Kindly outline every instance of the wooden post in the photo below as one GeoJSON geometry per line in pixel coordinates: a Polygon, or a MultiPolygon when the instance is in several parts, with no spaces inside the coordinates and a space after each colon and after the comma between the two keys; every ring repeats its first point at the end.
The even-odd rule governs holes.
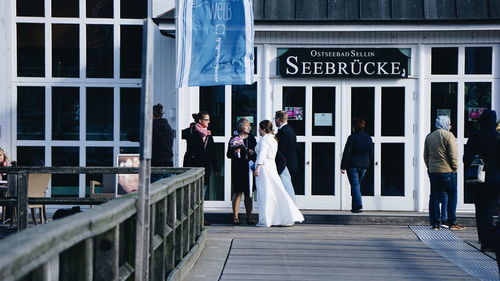
{"type": "Polygon", "coordinates": [[[20,173],[17,177],[17,205],[16,209],[17,217],[17,232],[27,228],[28,220],[28,211],[27,213],[28,205],[27,199],[28,195],[28,175],[24,173],[20,173]]]}

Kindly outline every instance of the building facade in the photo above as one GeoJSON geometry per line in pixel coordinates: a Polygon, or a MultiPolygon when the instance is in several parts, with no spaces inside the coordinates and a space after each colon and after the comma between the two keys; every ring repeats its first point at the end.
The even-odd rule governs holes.
{"type": "MultiPolygon", "coordinates": [[[[301,209],[350,210],[350,191],[347,177],[340,174],[340,159],[354,117],[364,118],[375,143],[374,165],[363,185],[364,208],[368,210],[393,210],[426,211],[430,185],[422,158],[424,137],[434,129],[433,120],[437,114],[450,115],[461,156],[470,131],[477,127],[477,113],[484,108],[500,109],[500,6],[497,1],[433,0],[348,0],[338,1],[316,0],[255,0],[255,84],[246,86],[232,86],[175,88],[175,12],[163,1],[154,1],[153,17],[158,25],[155,33],[154,84],[154,101],[166,105],[166,116],[177,133],[175,142],[176,164],[181,166],[186,143],[180,139],[180,130],[192,123],[191,114],[203,110],[210,112],[221,173],[211,179],[210,199],[206,204],[206,209],[231,209],[231,161],[224,156],[238,117],[250,116],[256,126],[259,121],[272,118],[276,110],[287,109],[294,114],[290,123],[298,133],[300,172],[294,180],[298,204],[301,209]]],[[[0,18],[0,88],[2,95],[0,106],[0,144],[19,165],[76,166],[113,166],[118,153],[138,153],[138,144],[127,140],[127,133],[138,129],[141,79],[142,23],[147,11],[145,1],[133,0],[34,0],[1,1],[0,18]]],[[[88,196],[88,178],[83,175],[62,175],[52,178],[50,192],[52,196],[88,196]]],[[[459,211],[473,211],[469,188],[463,184],[463,166],[459,167],[459,211]]]]}

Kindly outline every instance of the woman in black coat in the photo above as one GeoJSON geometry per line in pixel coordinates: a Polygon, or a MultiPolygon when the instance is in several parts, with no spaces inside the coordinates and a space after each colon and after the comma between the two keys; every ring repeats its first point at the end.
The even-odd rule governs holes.
{"type": "Polygon", "coordinates": [[[252,190],[254,185],[250,186],[250,179],[248,162],[251,160],[255,161],[255,154],[254,150],[257,142],[254,136],[250,133],[251,129],[251,124],[249,120],[244,118],[238,119],[237,134],[230,139],[227,154],[228,158],[232,159],[232,166],[231,173],[233,185],[232,192],[232,196],[233,218],[232,223],[237,225],[240,224],[238,210],[239,212],[240,200],[243,193],[244,195],[244,203],[246,211],[246,220],[247,224],[255,224],[255,222],[252,218],[252,190]]]}
{"type": "Polygon", "coordinates": [[[215,153],[215,144],[211,132],[208,128],[210,121],[210,115],[206,112],[202,112],[195,114],[193,114],[194,122],[187,128],[182,131],[182,138],[187,141],[187,149],[184,158],[183,167],[205,167],[204,186],[205,186],[204,195],[206,201],[208,198],[208,193],[211,171],[213,170],[217,176],[219,169],[215,153]]]}
{"type": "Polygon", "coordinates": [[[341,171],[343,175],[347,171],[348,178],[351,186],[352,206],[351,212],[357,213],[362,211],[361,183],[367,170],[371,165],[373,161],[373,143],[371,137],[364,131],[365,127],[365,120],[355,118],[353,121],[353,133],[348,138],[344,150],[341,162],[341,171]]]}

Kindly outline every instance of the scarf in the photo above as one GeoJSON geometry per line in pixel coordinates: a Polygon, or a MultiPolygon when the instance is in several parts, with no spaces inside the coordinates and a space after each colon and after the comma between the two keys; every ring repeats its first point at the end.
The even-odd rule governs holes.
{"type": "Polygon", "coordinates": [[[210,134],[211,136],[211,131],[201,125],[202,124],[196,123],[195,126],[195,130],[198,135],[202,138],[204,143],[206,143],[207,138],[210,134]]]}
{"type": "Polygon", "coordinates": [[[449,117],[444,115],[441,115],[436,118],[435,125],[437,129],[442,129],[446,131],[450,131],[450,124],[451,122],[449,117]]]}

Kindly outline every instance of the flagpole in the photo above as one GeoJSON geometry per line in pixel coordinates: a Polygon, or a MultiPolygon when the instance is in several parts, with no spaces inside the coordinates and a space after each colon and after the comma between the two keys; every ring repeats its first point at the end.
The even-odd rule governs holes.
{"type": "Polygon", "coordinates": [[[151,171],[152,139],[152,109],[153,87],[153,77],[152,72],[154,56],[154,41],[153,39],[154,33],[152,18],[152,0],[147,0],[147,17],[144,21],[143,32],[142,57],[142,77],[140,127],[140,155],[139,182],[137,206],[136,237],[135,270],[135,281],[145,281],[149,280],[149,273],[150,217],[149,209],[150,201],[150,181],[151,171]]]}

